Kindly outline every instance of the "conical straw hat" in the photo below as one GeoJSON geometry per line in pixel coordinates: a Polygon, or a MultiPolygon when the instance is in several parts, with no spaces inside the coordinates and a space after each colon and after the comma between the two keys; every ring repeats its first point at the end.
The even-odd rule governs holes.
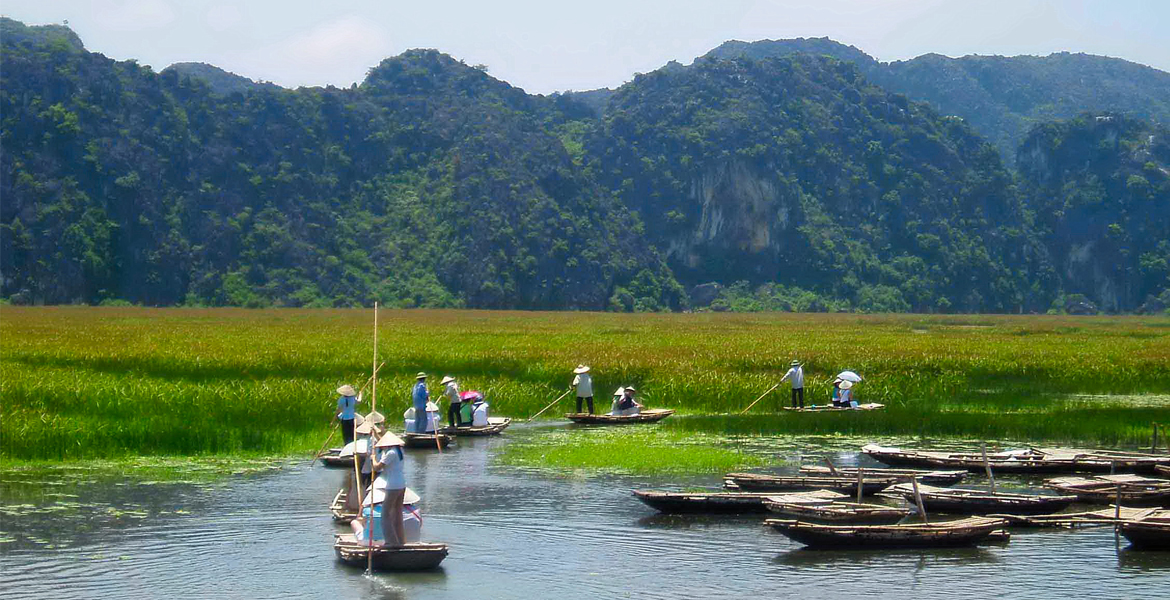
{"type": "Polygon", "coordinates": [[[375,445],[375,447],[381,447],[404,446],[404,441],[400,438],[391,432],[388,432],[379,439],[375,445]]]}
{"type": "Polygon", "coordinates": [[[582,364],[572,371],[576,374],[582,374],[586,373],[590,371],[590,367],[582,364]]]}
{"type": "Polygon", "coordinates": [[[347,384],[337,388],[337,393],[343,396],[355,396],[356,392],[352,385],[347,384]]]}

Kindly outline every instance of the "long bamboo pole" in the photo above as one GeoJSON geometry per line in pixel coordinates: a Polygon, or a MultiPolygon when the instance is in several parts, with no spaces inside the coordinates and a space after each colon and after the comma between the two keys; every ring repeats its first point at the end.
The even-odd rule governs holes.
{"type": "Polygon", "coordinates": [[[547,406],[527,420],[529,422],[542,414],[558,402],[572,391],[571,387],[547,406]]]}
{"type": "Polygon", "coordinates": [[[766,396],[778,387],[779,387],[780,383],[777,383],[770,388],[762,394],[746,408],[738,414],[742,415],[747,412],[766,396]]]}
{"type": "Polygon", "coordinates": [[[986,450],[986,444],[985,442],[981,444],[982,457],[986,473],[989,479],[991,492],[994,496],[996,492],[996,486],[995,481],[986,450]]]}
{"type": "MultiPolygon", "coordinates": [[[[371,385],[371,399],[372,405],[371,414],[376,413],[376,387],[378,364],[378,346],[377,342],[378,330],[378,304],[375,300],[374,307],[374,336],[371,385]]],[[[373,498],[371,498],[371,506],[367,538],[368,542],[367,573],[372,573],[372,548],[374,507],[373,498]]],[[[372,460],[374,440],[371,434],[371,441],[368,448],[371,462],[371,476],[373,476],[372,460]]],[[[376,431],[376,424],[371,425],[371,432],[376,431]]],[[[383,519],[387,518],[387,514],[383,514],[383,519]]],[[[385,513],[385,504],[382,511],[385,513]]]]}
{"type": "Polygon", "coordinates": [[[918,482],[917,476],[913,476],[912,481],[913,489],[917,505],[924,524],[929,524],[928,518],[920,492],[918,482]]]}
{"type": "Polygon", "coordinates": [[[864,478],[863,473],[863,468],[859,467],[857,473],[857,503],[862,503],[863,489],[864,478]]]}

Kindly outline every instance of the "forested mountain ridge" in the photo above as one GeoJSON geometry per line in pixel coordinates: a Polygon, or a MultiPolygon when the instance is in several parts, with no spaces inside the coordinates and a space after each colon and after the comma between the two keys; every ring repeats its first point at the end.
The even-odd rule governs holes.
{"type": "Polygon", "coordinates": [[[994,143],[1007,163],[1014,161],[1017,149],[1034,125],[1057,119],[1073,118],[1084,112],[1113,111],[1170,125],[1170,73],[1121,59],[1078,53],[1059,52],[1046,56],[968,56],[952,58],[937,54],[927,54],[910,60],[881,63],[857,48],[823,38],[802,38],[786,40],[764,40],[753,42],[729,41],[707,53],[706,58],[729,58],[744,56],[758,59],[800,53],[822,54],[855,63],[868,79],[890,91],[904,94],[914,100],[930,103],[942,114],[959,116],[969,121],[974,129],[994,143]]]}
{"type": "Polygon", "coordinates": [[[274,89],[280,86],[267,82],[257,82],[250,79],[205,63],[191,62],[173,63],[161,72],[164,74],[172,71],[181,76],[200,79],[207,83],[215,93],[223,95],[239,92],[241,93],[262,88],[274,89]]]}
{"type": "Polygon", "coordinates": [[[713,306],[730,309],[1039,312],[1081,296],[1111,311],[1157,310],[1169,302],[1164,128],[1119,115],[1097,114],[1039,126],[1019,149],[1020,172],[1012,173],[974,125],[889,91],[868,77],[859,52],[815,40],[795,54],[704,58],[687,67],[673,63],[607,94],[532,95],[434,50],[414,50],[383,61],[355,88],[212,87],[204,73],[151,69],[86,51],[72,30],[0,20],[0,297],[19,304],[127,301],[152,305],[353,306],[379,300],[387,305],[563,309],[676,310],[689,302],[679,282],[730,285],[713,306]]]}
{"type": "Polygon", "coordinates": [[[0,274],[4,296],[32,303],[93,302],[115,299],[152,304],[198,303],[244,305],[359,305],[378,299],[390,305],[603,309],[611,305],[676,308],[682,293],[653,249],[638,241],[639,222],[580,171],[546,124],[558,122],[563,100],[533,97],[435,51],[415,51],[382,62],[358,89],[264,89],[220,96],[202,81],[171,72],[156,74],[132,62],[114,61],[61,42],[55,33],[6,20],[3,25],[3,68],[0,74],[0,198],[0,274]]]}
{"type": "Polygon", "coordinates": [[[1046,309],[1050,301],[1044,289],[1051,277],[1044,265],[1044,251],[1030,233],[1030,219],[994,149],[957,119],[940,117],[930,109],[868,83],[854,64],[822,56],[799,54],[779,58],[715,60],[701,58],[692,65],[641,75],[615,93],[600,127],[587,146],[600,179],[645,220],[651,240],[668,255],[673,270],[686,283],[747,280],[755,284],[777,282],[820,291],[872,310],[991,310],[1003,312],[1046,309]]]}

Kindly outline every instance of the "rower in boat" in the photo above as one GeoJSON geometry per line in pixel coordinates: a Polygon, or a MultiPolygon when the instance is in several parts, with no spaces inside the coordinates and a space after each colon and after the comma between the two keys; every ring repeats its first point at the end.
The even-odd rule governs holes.
{"type": "Polygon", "coordinates": [[[412,390],[412,402],[416,417],[414,433],[425,433],[426,419],[421,420],[417,418],[420,415],[425,415],[430,398],[426,383],[427,376],[425,372],[419,372],[416,377],[416,383],[412,390]]]}
{"type": "Polygon", "coordinates": [[[406,484],[403,466],[404,460],[403,446],[405,441],[388,431],[375,445],[372,462],[372,466],[378,475],[371,486],[371,498],[377,490],[386,494],[383,503],[383,514],[387,517],[383,521],[381,529],[387,544],[391,547],[401,547],[407,543],[402,515],[405,498],[406,484]]]}
{"type": "Polygon", "coordinates": [[[804,391],[803,386],[804,378],[804,374],[802,366],[798,360],[792,360],[790,364],[790,368],[782,378],[780,382],[789,381],[791,386],[791,404],[793,408],[804,408],[804,391]]]}
{"type": "Polygon", "coordinates": [[[344,443],[347,444],[354,441],[354,433],[356,414],[356,406],[359,401],[355,390],[352,385],[347,384],[336,389],[339,396],[337,403],[338,411],[337,415],[343,435],[344,443]]]}
{"type": "Polygon", "coordinates": [[[590,373],[590,366],[579,364],[577,368],[573,371],[575,375],[572,385],[576,390],[576,396],[577,400],[576,409],[576,413],[581,413],[583,400],[587,403],[589,414],[594,414],[592,383],[590,373]]]}
{"type": "Polygon", "coordinates": [[[449,402],[449,407],[447,412],[448,422],[450,427],[464,426],[464,419],[462,418],[461,409],[463,401],[460,392],[457,380],[450,376],[445,376],[441,382],[444,387],[443,395],[446,396],[449,402]]]}
{"type": "Polygon", "coordinates": [[[631,416],[638,415],[644,406],[637,402],[635,397],[636,391],[635,387],[626,386],[613,414],[617,416],[631,416]]]}

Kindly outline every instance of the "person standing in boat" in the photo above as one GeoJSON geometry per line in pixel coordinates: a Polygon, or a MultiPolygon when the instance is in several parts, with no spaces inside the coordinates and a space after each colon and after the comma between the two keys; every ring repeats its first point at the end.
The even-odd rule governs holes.
{"type": "Polygon", "coordinates": [[[340,395],[337,401],[338,412],[337,417],[340,421],[340,425],[343,435],[344,443],[347,444],[354,441],[354,432],[356,413],[356,406],[358,402],[354,388],[350,385],[346,384],[337,389],[337,393],[340,395]]]}
{"type": "Polygon", "coordinates": [[[441,382],[444,387],[443,394],[448,398],[449,406],[447,413],[448,421],[450,427],[463,426],[463,421],[461,413],[462,400],[460,395],[460,391],[456,379],[450,376],[445,376],[441,382]]]}
{"type": "Polygon", "coordinates": [[[403,520],[403,509],[406,487],[404,468],[403,440],[391,432],[387,432],[378,441],[375,446],[373,466],[378,475],[372,486],[371,494],[381,491],[386,495],[382,507],[382,533],[386,544],[393,548],[401,547],[407,542],[403,520]]]}
{"type": "Polygon", "coordinates": [[[576,412],[581,413],[583,400],[587,403],[589,414],[594,414],[592,383],[590,373],[590,367],[582,364],[577,367],[574,371],[575,376],[571,385],[576,389],[576,412]]]}
{"type": "Polygon", "coordinates": [[[781,382],[788,380],[791,386],[791,404],[793,408],[804,408],[804,391],[803,387],[804,379],[804,374],[802,366],[798,360],[793,360],[787,373],[782,377],[781,382]]]}
{"type": "Polygon", "coordinates": [[[430,399],[426,383],[427,376],[425,372],[419,372],[416,377],[416,383],[413,388],[412,393],[412,401],[415,412],[415,433],[425,433],[429,419],[426,418],[427,409],[427,405],[430,399]]]}
{"type": "Polygon", "coordinates": [[[640,409],[644,407],[635,400],[636,388],[627,386],[624,389],[623,395],[618,404],[618,414],[624,416],[630,416],[640,414],[640,409]]]}

